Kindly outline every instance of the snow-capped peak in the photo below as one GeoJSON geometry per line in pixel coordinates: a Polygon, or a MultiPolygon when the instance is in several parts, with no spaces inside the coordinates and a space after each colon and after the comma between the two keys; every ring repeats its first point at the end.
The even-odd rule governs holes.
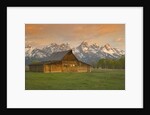
{"type": "Polygon", "coordinates": [[[112,49],[110,45],[111,44],[106,43],[108,44],[105,44],[104,46],[107,50],[111,50],[112,49]]]}
{"type": "Polygon", "coordinates": [[[84,46],[88,46],[88,42],[84,41],[79,45],[84,46]]]}
{"type": "MultiPolygon", "coordinates": [[[[118,58],[126,53],[122,50],[116,48],[112,48],[110,44],[106,44],[102,46],[100,46],[96,43],[92,43],[92,44],[87,41],[83,41],[79,46],[72,48],[72,50],[75,55],[78,59],[83,61],[84,62],[90,63],[97,62],[99,59],[104,58],[118,58]]],[[[55,52],[69,50],[71,49],[70,45],[67,43],[58,44],[54,43],[52,43],[48,45],[43,47],[42,49],[36,48],[31,47],[33,46],[27,45],[25,49],[26,60],[27,64],[28,62],[31,63],[34,59],[39,61],[44,60],[42,61],[47,61],[53,52],[55,52]]]]}
{"type": "Polygon", "coordinates": [[[83,41],[89,44],[87,45],[93,45],[94,44],[98,46],[100,45],[100,44],[96,42],[92,37],[91,39],[87,39],[83,41]]]}

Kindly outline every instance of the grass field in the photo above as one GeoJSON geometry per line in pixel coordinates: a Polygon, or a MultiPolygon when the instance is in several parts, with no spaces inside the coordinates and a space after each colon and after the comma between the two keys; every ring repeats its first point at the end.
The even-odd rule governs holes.
{"type": "Polygon", "coordinates": [[[125,71],[123,70],[94,70],[90,73],[42,73],[30,72],[26,72],[25,77],[25,89],[28,90],[124,90],[125,88],[125,71]]]}

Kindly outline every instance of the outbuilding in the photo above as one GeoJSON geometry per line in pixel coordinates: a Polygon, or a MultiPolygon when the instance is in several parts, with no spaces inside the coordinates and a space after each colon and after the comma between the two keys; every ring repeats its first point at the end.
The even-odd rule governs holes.
{"type": "Polygon", "coordinates": [[[91,66],[88,64],[77,59],[75,55],[72,52],[72,50],[67,50],[69,51],[56,52],[51,55],[49,61],[39,62],[40,63],[30,64],[29,66],[29,70],[33,72],[42,72],[46,73],[55,72],[91,72],[91,66]]]}

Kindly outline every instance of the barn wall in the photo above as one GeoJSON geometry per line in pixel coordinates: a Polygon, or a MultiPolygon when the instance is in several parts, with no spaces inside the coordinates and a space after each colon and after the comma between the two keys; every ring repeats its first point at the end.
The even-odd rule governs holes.
{"type": "Polygon", "coordinates": [[[29,68],[30,71],[35,72],[43,72],[44,70],[44,69],[43,65],[30,65],[29,68]]]}
{"type": "Polygon", "coordinates": [[[78,68],[78,72],[88,72],[87,67],[88,66],[79,66],[78,68]]]}
{"type": "Polygon", "coordinates": [[[62,61],[62,71],[65,72],[77,72],[78,70],[78,60],[77,59],[72,52],[70,52],[66,55],[65,55],[62,61]]]}
{"type": "Polygon", "coordinates": [[[84,63],[79,61],[74,55],[72,52],[70,52],[65,56],[64,57],[62,61],[62,65],[63,69],[62,67],[63,72],[91,72],[91,67],[88,65],[84,63]]]}
{"type": "Polygon", "coordinates": [[[56,62],[58,63],[46,64],[44,66],[44,71],[45,73],[54,72],[62,72],[62,63],[60,62],[56,62]]]}
{"type": "Polygon", "coordinates": [[[75,61],[62,61],[62,71],[65,72],[77,72],[78,67],[78,63],[75,59],[75,61]]]}
{"type": "Polygon", "coordinates": [[[88,65],[83,63],[79,62],[78,72],[89,72],[89,68],[90,69],[88,65]]]}
{"type": "Polygon", "coordinates": [[[78,61],[72,52],[68,52],[70,53],[66,54],[62,60],[63,61],[78,61]]]}
{"type": "Polygon", "coordinates": [[[52,72],[91,72],[91,67],[88,65],[81,62],[75,61],[61,61],[63,62],[53,64],[39,65],[31,65],[29,66],[29,70],[33,72],[43,72],[47,73],[52,72]]]}
{"type": "Polygon", "coordinates": [[[47,73],[51,72],[51,65],[44,65],[44,72],[47,73]]]}
{"type": "Polygon", "coordinates": [[[62,61],[62,68],[63,72],[90,72],[90,66],[84,63],[77,61],[62,61]]]}
{"type": "Polygon", "coordinates": [[[60,64],[51,64],[51,72],[62,72],[62,65],[60,64]]]}

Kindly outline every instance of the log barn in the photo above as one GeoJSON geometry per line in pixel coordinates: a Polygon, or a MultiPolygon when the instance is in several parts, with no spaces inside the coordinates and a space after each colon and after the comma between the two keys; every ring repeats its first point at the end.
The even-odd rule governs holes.
{"type": "Polygon", "coordinates": [[[75,55],[72,52],[72,50],[67,50],[69,51],[56,52],[51,55],[48,61],[41,62],[33,64],[30,64],[29,66],[29,70],[35,72],[42,72],[46,73],[55,72],[91,72],[91,66],[88,64],[77,59],[75,55]]]}

